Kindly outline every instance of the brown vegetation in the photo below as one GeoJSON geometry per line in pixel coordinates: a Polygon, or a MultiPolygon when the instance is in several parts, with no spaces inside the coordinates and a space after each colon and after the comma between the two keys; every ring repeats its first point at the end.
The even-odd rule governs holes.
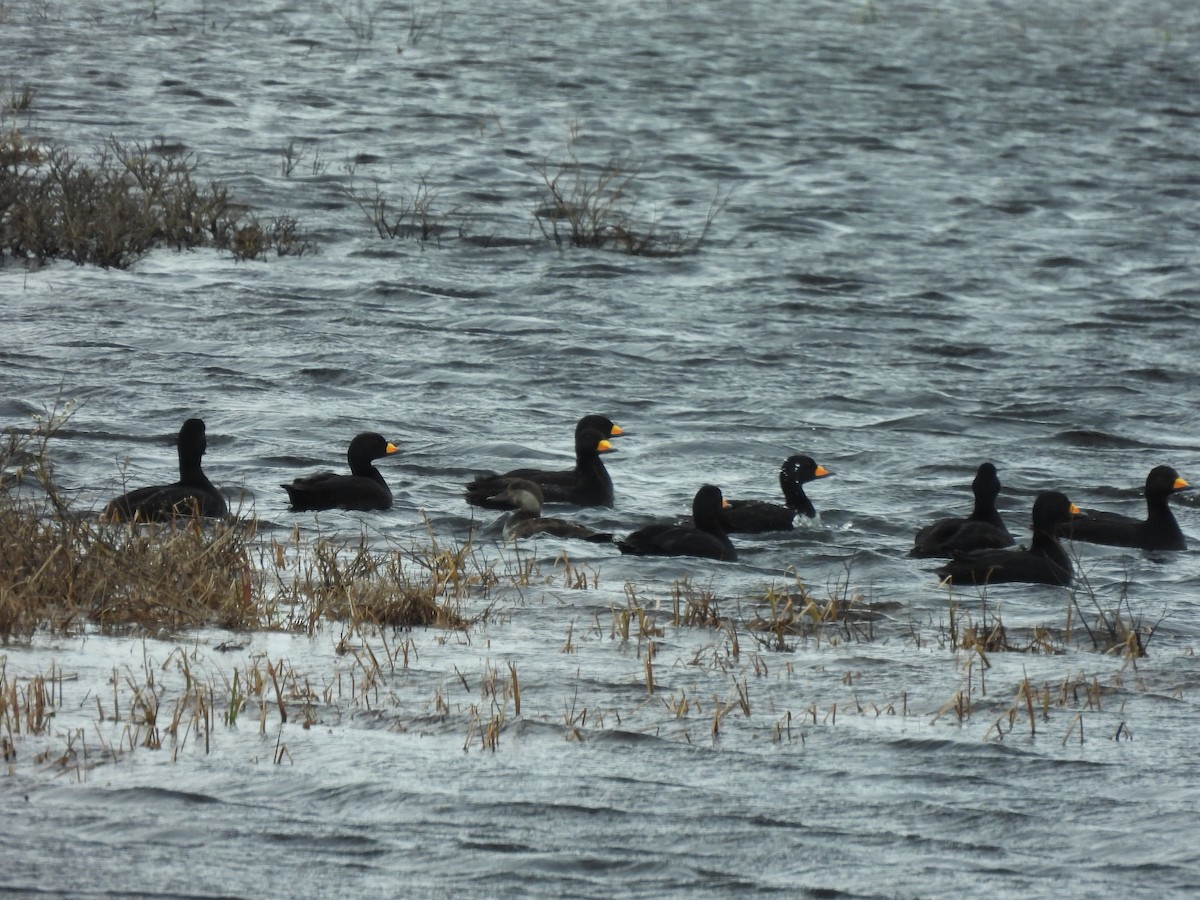
{"type": "Polygon", "coordinates": [[[770,585],[755,605],[755,610],[744,624],[762,647],[782,651],[792,651],[794,638],[827,642],[834,645],[844,641],[869,642],[875,638],[874,623],[880,614],[879,608],[867,602],[862,594],[850,592],[848,571],[845,579],[830,584],[825,599],[817,598],[797,573],[794,587],[783,589],[770,585]]]}
{"type": "Polygon", "coordinates": [[[197,162],[193,155],[179,147],[160,144],[123,143],[111,137],[91,158],[81,157],[64,148],[27,138],[14,126],[0,130],[0,255],[39,263],[58,258],[109,268],[126,268],[154,247],[181,249],[210,246],[230,251],[238,259],[260,259],[270,255],[301,255],[309,246],[300,236],[296,221],[285,216],[263,221],[231,198],[227,188],[216,182],[202,183],[196,179],[197,162]]]}
{"type": "Polygon", "coordinates": [[[641,221],[635,215],[640,168],[628,159],[616,157],[599,166],[584,163],[569,149],[567,159],[554,164],[544,163],[536,169],[543,183],[545,195],[533,215],[543,235],[561,246],[565,241],[575,247],[614,250],[640,256],[674,257],[696,252],[705,239],[713,222],[728,202],[729,194],[718,192],[710,206],[699,232],[694,234],[676,228],[662,229],[655,220],[641,221]]]}
{"type": "MultiPolygon", "coordinates": [[[[431,180],[429,174],[422,174],[411,194],[401,193],[399,201],[391,201],[383,193],[380,183],[376,180],[371,190],[357,186],[352,181],[342,188],[343,193],[357,205],[371,223],[380,239],[412,239],[424,243],[432,240],[438,243],[449,231],[443,220],[460,214],[457,208],[441,211],[437,209],[439,189],[431,180]]],[[[461,226],[457,231],[456,237],[465,237],[465,231],[461,226]]]]}
{"type": "Polygon", "coordinates": [[[185,518],[157,525],[112,525],[73,511],[55,481],[46,445],[65,417],[55,412],[32,434],[9,432],[0,448],[0,638],[29,635],[40,629],[62,634],[90,624],[107,629],[134,628],[157,632],[211,625],[232,629],[286,629],[313,632],[324,623],[337,620],[355,629],[465,626],[458,607],[469,594],[487,589],[496,579],[474,556],[470,544],[446,549],[431,539],[431,546],[406,551],[324,539],[301,543],[298,533],[290,544],[256,542],[255,520],[185,518]]]}

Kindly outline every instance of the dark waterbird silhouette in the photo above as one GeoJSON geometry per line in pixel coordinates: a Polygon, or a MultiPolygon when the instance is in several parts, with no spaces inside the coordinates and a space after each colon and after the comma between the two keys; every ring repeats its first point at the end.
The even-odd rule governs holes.
{"type": "Polygon", "coordinates": [[[985,462],[979,466],[972,484],[974,507],[970,516],[944,518],[924,527],[917,532],[910,557],[950,557],[957,553],[985,549],[997,549],[1011,546],[1014,542],[995,506],[1001,487],[996,468],[991,462],[985,462]]]}
{"type": "Polygon", "coordinates": [[[495,499],[513,505],[515,509],[504,526],[505,537],[514,540],[544,534],[566,538],[575,538],[597,543],[611,542],[613,535],[596,531],[580,523],[561,519],[542,516],[543,496],[541,489],[536,483],[525,479],[514,479],[507,483],[504,490],[495,499]]]}
{"type": "Polygon", "coordinates": [[[176,440],[179,464],[179,480],[172,484],[139,488],[109,501],[101,516],[110,521],[163,521],[182,516],[197,515],[211,517],[224,516],[228,510],[225,499],[202,471],[201,460],[207,448],[205,423],[200,418],[190,418],[183,423],[176,440]]]}
{"type": "Polygon", "coordinates": [[[384,478],[372,463],[377,459],[396,453],[398,449],[380,434],[372,432],[358,434],[351,442],[346,453],[351,475],[324,472],[295,479],[292,483],[280,485],[288,494],[292,510],[299,511],[338,509],[371,511],[391,509],[392,494],[384,478]]]}
{"type": "Polygon", "coordinates": [[[614,506],[614,495],[611,479],[599,454],[615,451],[608,439],[623,434],[623,430],[605,416],[589,415],[580,419],[575,430],[575,468],[567,470],[553,471],[524,468],[498,474],[492,472],[482,473],[465,486],[465,498],[470,505],[490,509],[513,509],[512,500],[501,498],[508,482],[518,479],[533,481],[541,489],[545,503],[568,504],[581,507],[614,506]]]}
{"type": "Polygon", "coordinates": [[[942,579],[957,583],[987,584],[1005,582],[1021,582],[1069,585],[1073,577],[1071,562],[1058,540],[1055,531],[1080,513],[1078,509],[1062,492],[1048,491],[1037,495],[1032,512],[1032,539],[1028,549],[988,549],[956,554],[954,558],[937,570],[942,579]]]}
{"type": "Polygon", "coordinates": [[[624,554],[651,556],[691,556],[733,561],[737,559],[736,551],[721,525],[720,516],[724,503],[721,490],[713,485],[705,485],[699,489],[693,500],[692,525],[676,524],[655,524],[644,527],[617,541],[618,548],[624,554]]]}
{"type": "Polygon", "coordinates": [[[786,459],[780,469],[779,479],[786,505],[756,500],[727,500],[725,508],[721,512],[721,522],[726,533],[750,534],[793,529],[797,514],[810,518],[816,515],[815,507],[804,491],[804,485],[833,474],[807,455],[793,455],[786,459]]]}
{"type": "Polygon", "coordinates": [[[1168,504],[1168,497],[1177,492],[1190,489],[1190,485],[1170,466],[1163,465],[1153,468],[1146,478],[1144,492],[1147,509],[1147,518],[1143,520],[1114,513],[1088,510],[1086,518],[1060,526],[1058,533],[1069,540],[1150,550],[1186,550],[1186,540],[1168,504]]]}

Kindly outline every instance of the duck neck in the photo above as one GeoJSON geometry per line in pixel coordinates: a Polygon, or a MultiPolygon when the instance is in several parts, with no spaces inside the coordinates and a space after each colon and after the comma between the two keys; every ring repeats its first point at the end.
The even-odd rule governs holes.
{"type": "Polygon", "coordinates": [[[1148,520],[1152,522],[1175,525],[1176,521],[1168,501],[1168,495],[1147,495],[1147,504],[1148,520]]]}
{"type": "Polygon", "coordinates": [[[710,510],[693,510],[693,520],[696,528],[714,535],[726,540],[726,533],[722,525],[719,512],[714,512],[710,510]]]}
{"type": "Polygon", "coordinates": [[[815,507],[806,494],[803,484],[796,482],[791,482],[781,478],[781,486],[788,507],[794,511],[809,518],[815,517],[816,513],[815,507]]]}
{"type": "Polygon", "coordinates": [[[612,483],[599,453],[592,452],[587,454],[581,454],[577,456],[575,471],[580,474],[607,484],[612,483]]]}
{"type": "Polygon", "coordinates": [[[973,509],[970,519],[982,522],[992,522],[998,518],[995,503],[996,498],[993,496],[981,495],[975,498],[973,509]]]}
{"type": "Polygon", "coordinates": [[[379,484],[386,486],[386,483],[382,475],[370,460],[362,460],[348,459],[350,470],[353,475],[369,479],[379,484]]]}
{"type": "Polygon", "coordinates": [[[211,488],[211,484],[203,473],[201,463],[202,455],[185,453],[181,451],[179,455],[179,461],[180,483],[186,485],[207,488],[211,488]]]}
{"type": "Polygon", "coordinates": [[[1069,566],[1069,560],[1058,539],[1053,532],[1044,530],[1035,530],[1032,536],[1030,552],[1049,558],[1061,566],[1069,566]]]}

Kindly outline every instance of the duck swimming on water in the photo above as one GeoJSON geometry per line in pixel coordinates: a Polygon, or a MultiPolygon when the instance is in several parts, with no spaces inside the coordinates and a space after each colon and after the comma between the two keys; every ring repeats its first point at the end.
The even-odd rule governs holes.
{"type": "Polygon", "coordinates": [[[721,512],[721,520],[724,530],[728,533],[752,534],[793,529],[797,515],[813,518],[817,514],[814,505],[805,493],[804,485],[818,479],[832,476],[831,472],[808,455],[793,455],[784,461],[779,474],[779,479],[786,505],[756,500],[728,500],[721,512]]]}
{"type": "Polygon", "coordinates": [[[228,508],[225,499],[202,471],[201,460],[207,448],[205,423],[200,418],[190,418],[183,423],[176,440],[179,464],[179,480],[171,484],[138,488],[110,501],[101,514],[107,521],[161,521],[195,515],[218,518],[227,514],[228,508]]]}
{"type": "Polygon", "coordinates": [[[1190,485],[1171,466],[1161,465],[1151,470],[1146,479],[1144,492],[1148,517],[1144,520],[1109,512],[1096,512],[1089,510],[1085,519],[1069,522],[1059,527],[1058,534],[1071,540],[1149,550],[1186,550],[1186,540],[1168,504],[1168,497],[1175,493],[1190,489],[1190,485]]]}
{"type": "Polygon", "coordinates": [[[584,507],[602,506],[611,508],[614,503],[613,485],[599,454],[616,451],[608,440],[625,432],[605,416],[591,415],[580,418],[575,431],[575,468],[568,470],[550,471],[527,468],[513,470],[503,474],[483,473],[465,486],[465,498],[470,505],[490,509],[513,509],[511,499],[500,499],[508,482],[517,479],[532,481],[541,489],[545,503],[558,503],[584,507]]]}
{"type": "Polygon", "coordinates": [[[524,479],[513,479],[508,482],[501,494],[493,499],[514,505],[516,509],[505,524],[504,533],[506,538],[514,540],[544,534],[566,538],[576,538],[596,543],[612,542],[612,534],[597,532],[580,523],[542,516],[543,496],[540,487],[534,482],[524,479]]]}
{"type": "Polygon", "coordinates": [[[291,483],[280,485],[287,493],[293,511],[340,509],[369,511],[390,509],[392,505],[392,492],[378,469],[373,465],[373,461],[397,453],[397,447],[377,432],[364,432],[356,436],[348,446],[347,457],[351,475],[325,472],[298,478],[291,483]]]}
{"type": "Polygon", "coordinates": [[[1022,582],[1070,585],[1073,578],[1071,562],[1058,540],[1056,530],[1080,514],[1079,509],[1061,492],[1049,491],[1040,493],[1035,500],[1032,513],[1033,536],[1028,549],[989,549],[957,554],[937,571],[943,580],[955,583],[990,584],[1004,582],[1022,582]]]}
{"type": "Polygon", "coordinates": [[[737,552],[721,525],[720,514],[725,503],[720,488],[713,485],[705,485],[699,489],[693,500],[693,525],[671,524],[666,523],[649,525],[616,542],[621,552],[626,554],[648,556],[690,556],[710,558],[727,561],[737,561],[737,552]]]}
{"type": "Polygon", "coordinates": [[[1004,524],[996,506],[1001,486],[995,465],[989,462],[980,464],[972,484],[974,507],[970,516],[944,518],[924,527],[917,532],[914,546],[909,555],[916,557],[953,557],[955,553],[986,549],[998,549],[1010,546],[1015,542],[1004,524]]]}

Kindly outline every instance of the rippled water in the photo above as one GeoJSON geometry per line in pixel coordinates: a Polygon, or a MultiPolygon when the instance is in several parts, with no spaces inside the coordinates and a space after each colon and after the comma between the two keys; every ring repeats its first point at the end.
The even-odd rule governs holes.
{"type": "MultiPolygon", "coordinates": [[[[1200,483],[1195,345],[1200,141],[1200,7],[1175,3],[626,3],[232,4],[186,4],[7,4],[0,19],[4,82],[38,91],[21,130],[83,151],[108,137],[181,144],[264,215],[295,215],[318,252],[241,265],[214,252],[155,252],[125,273],[59,265],[0,268],[0,421],[22,427],[59,393],[81,404],[53,449],[60,476],[84,508],[173,470],[172,434],[190,414],[208,421],[208,475],[267,524],[416,541],[482,528],[482,553],[515,564],[461,500],[460,485],[475,469],[567,463],[575,418],[603,411],[631,432],[610,464],[618,505],[578,517],[616,532],[686,510],[697,485],[712,480],[730,495],[775,498],[778,463],[806,451],[837,474],[809,489],[822,517],[794,533],[739,539],[739,564],[628,559],[602,547],[541,542],[531,551],[552,583],[495,594],[492,618],[466,636],[412,633],[409,666],[386,670],[373,696],[354,690],[355,658],[334,652],[339,636],[234,635],[202,633],[161,640],[45,639],[4,649],[9,676],[68,671],[55,737],[23,740],[0,790],[7,813],[0,891],[9,896],[662,895],[777,891],[799,896],[1190,895],[1200,888],[1195,748],[1200,567],[1194,551],[1160,556],[1080,546],[1080,562],[1099,600],[1160,622],[1143,661],[1094,653],[1077,620],[1065,654],[992,653],[989,669],[946,646],[947,598],[924,562],[905,557],[919,524],[965,507],[978,461],[998,463],[1008,523],[1024,528],[1036,492],[1061,488],[1081,505],[1137,511],[1145,472],[1163,461],[1200,483]],[[150,674],[178,693],[181,655],[214,684],[267,653],[325,691],[314,728],[244,720],[202,742],[106,757],[95,708],[150,674]],[[622,157],[637,169],[635,213],[664,229],[700,230],[713,197],[730,195],[698,254],[663,260],[555,247],[535,225],[543,179],[569,151],[591,165],[622,157]],[[768,584],[789,584],[793,569],[822,596],[846,583],[886,610],[868,633],[771,651],[749,634],[669,625],[671,584],[685,574],[743,622],[768,584]],[[386,515],[290,514],[278,482],[341,461],[349,436],[380,429],[403,450],[385,465],[398,505],[386,515]],[[423,175],[452,234],[439,244],[380,240],[345,188],[409,197],[423,175]],[[627,605],[626,587],[661,612],[653,697],[646,692],[644,643],[614,637],[612,609],[627,605]],[[484,682],[517,670],[523,703],[489,752],[472,726],[491,709],[484,682]],[[997,738],[1023,678],[1071,697],[997,738]],[[61,770],[50,761],[80,727],[96,765],[61,770]],[[600,583],[572,591],[554,559],[564,549],[600,583]],[[292,143],[307,155],[285,176],[280,151],[292,143]],[[948,706],[960,690],[975,702],[963,721],[948,706]]],[[[1067,591],[1008,585],[987,595],[1013,632],[1064,625],[1067,591]]],[[[1173,500],[1191,544],[1200,540],[1195,497],[1173,500]]]]}

